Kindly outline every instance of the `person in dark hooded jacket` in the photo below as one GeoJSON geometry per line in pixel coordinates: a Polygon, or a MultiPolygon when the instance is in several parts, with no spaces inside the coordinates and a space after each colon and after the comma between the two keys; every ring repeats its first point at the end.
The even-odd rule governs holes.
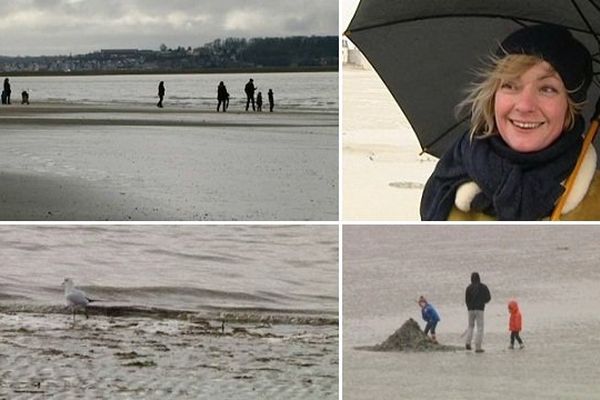
{"type": "Polygon", "coordinates": [[[475,339],[475,351],[479,353],[483,352],[482,346],[484,329],[484,312],[485,306],[491,299],[491,295],[487,286],[481,282],[479,274],[477,272],[473,272],[471,276],[471,283],[467,288],[465,294],[465,301],[468,311],[468,328],[466,332],[466,349],[471,351],[471,346],[475,325],[477,325],[477,333],[475,339]]]}

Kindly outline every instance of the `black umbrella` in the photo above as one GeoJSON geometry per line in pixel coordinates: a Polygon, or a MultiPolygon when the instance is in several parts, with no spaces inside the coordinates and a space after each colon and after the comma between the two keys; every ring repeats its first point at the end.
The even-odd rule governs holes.
{"type": "MultiPolygon", "coordinates": [[[[461,135],[469,128],[467,118],[460,120],[456,117],[455,106],[466,96],[464,91],[475,78],[474,72],[508,34],[523,26],[538,23],[550,23],[564,26],[570,30],[576,38],[587,46],[594,58],[594,69],[600,69],[599,36],[594,32],[600,32],[600,0],[594,0],[484,0],[361,0],[353,18],[345,34],[361,51],[373,66],[409,120],[418,137],[423,151],[439,157],[461,135]]],[[[596,100],[600,97],[600,89],[595,75],[594,81],[588,93],[588,103],[583,113],[588,119],[592,117],[596,100]]]]}

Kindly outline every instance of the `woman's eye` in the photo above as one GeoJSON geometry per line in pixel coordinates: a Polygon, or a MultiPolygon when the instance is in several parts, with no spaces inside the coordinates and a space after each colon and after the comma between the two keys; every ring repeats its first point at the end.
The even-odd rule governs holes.
{"type": "Polygon", "coordinates": [[[517,86],[515,83],[511,82],[503,82],[501,86],[502,89],[510,90],[514,90],[518,87],[517,86]]]}
{"type": "Polygon", "coordinates": [[[549,94],[554,94],[558,93],[558,89],[552,86],[543,86],[541,89],[542,93],[549,94]]]}

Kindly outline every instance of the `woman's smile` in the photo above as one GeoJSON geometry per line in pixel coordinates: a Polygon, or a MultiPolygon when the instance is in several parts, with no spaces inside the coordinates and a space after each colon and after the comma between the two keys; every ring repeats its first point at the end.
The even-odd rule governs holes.
{"type": "Polygon", "coordinates": [[[537,128],[541,126],[545,122],[530,122],[514,120],[510,119],[510,122],[515,126],[520,129],[529,130],[537,128]]]}
{"type": "Polygon", "coordinates": [[[495,95],[494,111],[497,128],[500,135],[507,144],[514,150],[520,152],[533,152],[541,150],[552,144],[564,130],[568,106],[568,94],[560,77],[547,62],[540,62],[529,69],[516,79],[504,82],[500,86],[495,95]]]}

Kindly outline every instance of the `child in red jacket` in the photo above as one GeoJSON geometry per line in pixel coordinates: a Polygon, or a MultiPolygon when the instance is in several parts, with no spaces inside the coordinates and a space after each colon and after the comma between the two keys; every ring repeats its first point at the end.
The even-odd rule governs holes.
{"type": "Polygon", "coordinates": [[[510,314],[509,323],[509,329],[511,333],[510,338],[510,344],[509,349],[514,349],[515,338],[519,344],[519,348],[523,350],[524,345],[519,333],[522,329],[522,317],[519,308],[518,304],[515,300],[511,300],[508,304],[508,309],[510,314]]]}

